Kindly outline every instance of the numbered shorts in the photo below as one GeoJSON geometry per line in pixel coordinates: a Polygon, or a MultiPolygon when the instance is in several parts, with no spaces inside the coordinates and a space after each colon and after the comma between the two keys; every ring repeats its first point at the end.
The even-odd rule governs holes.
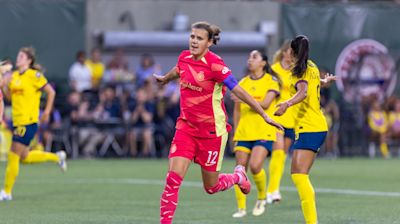
{"type": "Polygon", "coordinates": [[[17,126],[13,127],[13,135],[12,139],[14,142],[18,142],[27,146],[29,146],[30,143],[34,137],[37,131],[38,127],[37,123],[34,124],[17,126]]]}
{"type": "Polygon", "coordinates": [[[169,154],[169,158],[178,157],[184,157],[197,163],[205,170],[213,172],[218,171],[221,169],[225,149],[228,137],[227,133],[219,137],[215,138],[201,138],[195,137],[184,132],[180,130],[176,130],[176,132],[172,142],[169,154]]]}
{"type": "Polygon", "coordinates": [[[261,146],[263,147],[271,154],[273,146],[273,141],[262,140],[259,140],[255,141],[238,141],[235,146],[234,148],[234,152],[239,151],[241,151],[250,154],[253,147],[257,146],[261,146]]]}
{"type": "Polygon", "coordinates": [[[315,152],[319,151],[322,144],[323,144],[327,134],[327,132],[308,132],[304,133],[299,133],[298,137],[295,141],[293,146],[293,150],[302,149],[311,150],[315,152]]]}

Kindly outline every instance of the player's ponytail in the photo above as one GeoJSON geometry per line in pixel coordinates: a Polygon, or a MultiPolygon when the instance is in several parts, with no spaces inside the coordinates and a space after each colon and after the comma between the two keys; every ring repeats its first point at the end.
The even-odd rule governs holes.
{"type": "Polygon", "coordinates": [[[280,88],[282,87],[282,82],[279,76],[271,67],[268,61],[268,56],[260,50],[257,50],[261,56],[263,61],[267,62],[266,63],[263,69],[264,72],[269,74],[275,78],[278,83],[280,88]]]}
{"type": "Polygon", "coordinates": [[[293,55],[296,59],[295,65],[292,70],[293,75],[294,75],[299,78],[301,78],[305,72],[307,68],[307,64],[309,55],[309,42],[307,38],[307,37],[301,35],[296,37],[296,38],[292,40],[290,45],[292,50],[293,55]]]}
{"type": "Polygon", "coordinates": [[[197,22],[193,24],[192,24],[191,28],[194,29],[203,29],[207,31],[208,33],[208,39],[213,41],[213,44],[216,45],[218,44],[216,43],[220,40],[220,36],[221,30],[217,25],[211,24],[205,21],[200,21],[202,22],[197,22]]]}
{"type": "Polygon", "coordinates": [[[32,47],[24,47],[19,50],[24,53],[25,53],[29,60],[30,58],[31,62],[29,66],[32,69],[42,72],[43,68],[38,64],[36,64],[36,58],[35,49],[32,47]]]}

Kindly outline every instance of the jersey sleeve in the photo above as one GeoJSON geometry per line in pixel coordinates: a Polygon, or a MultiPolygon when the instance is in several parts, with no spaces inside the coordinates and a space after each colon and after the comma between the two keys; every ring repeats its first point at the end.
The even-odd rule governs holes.
{"type": "Polygon", "coordinates": [[[186,56],[184,55],[187,55],[187,51],[182,51],[178,57],[177,64],[176,62],[175,68],[177,73],[180,74],[181,68],[180,64],[182,63],[182,59],[186,56]]]}
{"type": "Polygon", "coordinates": [[[222,83],[230,74],[231,76],[231,71],[225,64],[222,59],[218,58],[219,59],[215,59],[211,64],[211,69],[213,77],[213,80],[219,83],[222,83]]]}
{"type": "Polygon", "coordinates": [[[273,76],[270,77],[272,77],[271,80],[272,80],[269,87],[268,92],[272,92],[270,91],[277,93],[275,94],[280,95],[280,88],[279,83],[277,78],[273,76]]]}
{"type": "Polygon", "coordinates": [[[33,85],[34,85],[36,89],[40,89],[44,87],[48,82],[47,80],[41,72],[37,71],[35,75],[35,77],[33,77],[33,85]]]}

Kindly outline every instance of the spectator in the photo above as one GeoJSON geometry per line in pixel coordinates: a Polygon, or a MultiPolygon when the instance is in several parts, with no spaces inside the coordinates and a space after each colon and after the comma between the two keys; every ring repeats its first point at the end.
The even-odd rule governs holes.
{"type": "Polygon", "coordinates": [[[85,52],[81,51],[79,51],[76,55],[76,62],[70,67],[69,74],[70,85],[73,91],[83,92],[84,91],[91,90],[92,86],[92,76],[91,72],[89,68],[85,63],[86,55],[85,57],[85,52]]]}
{"type": "Polygon", "coordinates": [[[388,126],[388,122],[386,112],[382,109],[382,105],[377,101],[373,101],[370,111],[368,115],[368,122],[370,130],[370,134],[369,153],[370,158],[374,158],[376,153],[375,147],[375,143],[379,143],[380,145],[380,150],[383,158],[389,158],[390,156],[387,144],[387,140],[386,138],[388,126]]]}
{"type": "Polygon", "coordinates": [[[128,62],[124,54],[124,50],[121,48],[118,48],[110,61],[107,65],[107,69],[117,69],[128,70],[128,62]]]}
{"type": "Polygon", "coordinates": [[[86,65],[90,68],[92,75],[92,86],[94,89],[98,89],[100,85],[102,77],[103,77],[105,71],[105,67],[103,63],[102,64],[102,59],[101,50],[98,48],[93,48],[91,52],[91,58],[87,60],[86,61],[86,65]]]}
{"type": "Polygon", "coordinates": [[[325,156],[329,158],[336,158],[337,156],[338,151],[337,147],[339,135],[340,119],[340,113],[339,108],[337,104],[330,96],[330,89],[326,88],[322,88],[324,89],[321,89],[321,100],[320,100],[323,111],[324,114],[327,121],[328,126],[329,130],[327,136],[326,141],[324,145],[325,151],[325,156]]]}
{"type": "MultiPolygon", "coordinates": [[[[108,124],[113,122],[121,117],[120,109],[121,107],[118,98],[116,97],[114,88],[110,87],[106,87],[104,90],[100,91],[99,97],[99,101],[92,113],[92,118],[97,124],[101,126],[104,124],[108,124]]],[[[97,145],[103,141],[105,136],[101,129],[97,127],[98,128],[89,128],[90,133],[87,139],[88,139],[87,144],[84,146],[83,151],[84,156],[89,158],[93,156],[97,145]]]]}
{"type": "Polygon", "coordinates": [[[153,74],[161,74],[161,69],[159,65],[155,63],[153,56],[150,54],[143,54],[141,57],[141,61],[139,66],[136,71],[136,84],[137,88],[138,88],[142,87],[145,83],[146,80],[152,80],[151,78],[153,74]]]}
{"type": "MultiPolygon", "coordinates": [[[[389,112],[389,124],[388,133],[391,139],[397,141],[399,141],[400,139],[400,100],[398,99],[397,99],[394,104],[394,110],[389,112]]],[[[400,153],[400,148],[399,151],[400,153]]]]}
{"type": "Polygon", "coordinates": [[[136,100],[131,99],[133,98],[128,99],[128,107],[130,112],[130,117],[129,122],[132,127],[128,134],[128,143],[130,152],[132,156],[137,156],[137,144],[139,135],[142,135],[142,148],[141,152],[144,157],[150,156],[151,149],[153,141],[153,116],[155,112],[155,108],[153,103],[148,99],[147,94],[143,88],[137,90],[136,96],[136,100]]]}
{"type": "Polygon", "coordinates": [[[129,82],[133,81],[135,77],[133,73],[129,72],[128,67],[128,63],[126,57],[125,57],[123,49],[119,48],[113,56],[109,63],[107,65],[107,69],[103,77],[103,81],[108,84],[115,84],[123,82],[129,82]]]}

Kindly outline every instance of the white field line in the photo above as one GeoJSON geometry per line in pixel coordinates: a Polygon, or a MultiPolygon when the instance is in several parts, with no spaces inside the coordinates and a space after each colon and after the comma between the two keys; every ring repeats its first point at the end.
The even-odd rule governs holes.
{"type": "MultiPolygon", "coordinates": [[[[165,180],[158,180],[127,178],[109,178],[87,179],[79,179],[66,179],[61,181],[51,180],[29,180],[22,180],[17,182],[33,184],[122,184],[143,185],[147,185],[164,186],[165,180]]],[[[315,188],[315,191],[318,193],[337,194],[348,195],[373,196],[390,197],[400,197],[400,192],[392,192],[374,191],[347,189],[320,188],[319,188],[315,188]]],[[[189,187],[203,188],[202,182],[194,181],[184,181],[182,186],[189,187]]],[[[282,191],[296,192],[297,191],[295,187],[290,187],[285,186],[281,187],[282,191]]]]}

